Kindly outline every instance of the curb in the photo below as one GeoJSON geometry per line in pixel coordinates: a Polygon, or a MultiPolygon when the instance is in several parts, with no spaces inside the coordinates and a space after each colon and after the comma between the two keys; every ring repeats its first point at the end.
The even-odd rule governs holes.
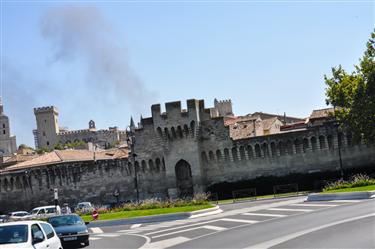
{"type": "Polygon", "coordinates": [[[189,212],[183,212],[171,214],[166,214],[146,216],[131,218],[126,218],[111,220],[105,220],[101,221],[101,220],[90,222],[89,227],[102,226],[108,226],[121,225],[132,224],[145,223],[158,222],[175,220],[182,219],[191,219],[211,215],[217,214],[223,212],[218,205],[214,207],[206,209],[189,212]]]}
{"type": "Polygon", "coordinates": [[[357,192],[343,193],[339,193],[325,194],[319,193],[309,194],[306,200],[307,201],[322,201],[341,200],[351,200],[368,199],[375,198],[375,191],[366,191],[364,192],[357,192]]]}

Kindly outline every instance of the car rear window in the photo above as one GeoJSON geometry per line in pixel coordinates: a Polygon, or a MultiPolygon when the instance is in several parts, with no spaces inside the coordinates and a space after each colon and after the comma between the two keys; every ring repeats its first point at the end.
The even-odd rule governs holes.
{"type": "Polygon", "coordinates": [[[5,244],[22,243],[27,242],[28,238],[28,226],[26,225],[10,225],[6,226],[1,226],[0,229],[0,244],[5,244]]]}

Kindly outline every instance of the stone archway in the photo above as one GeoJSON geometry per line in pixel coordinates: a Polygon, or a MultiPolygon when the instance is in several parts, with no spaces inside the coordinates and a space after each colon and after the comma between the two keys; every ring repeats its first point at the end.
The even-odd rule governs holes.
{"type": "Polygon", "coordinates": [[[186,161],[185,160],[181,160],[179,161],[178,161],[175,167],[176,183],[178,191],[178,195],[180,198],[191,197],[194,195],[193,183],[192,178],[191,168],[190,164],[186,161]]]}

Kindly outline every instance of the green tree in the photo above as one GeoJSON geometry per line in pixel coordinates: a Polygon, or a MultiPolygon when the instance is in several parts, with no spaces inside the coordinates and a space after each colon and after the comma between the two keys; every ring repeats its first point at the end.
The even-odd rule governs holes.
{"type": "Polygon", "coordinates": [[[366,143],[375,143],[375,32],[372,32],[371,37],[367,43],[367,48],[363,56],[359,61],[359,65],[355,65],[355,70],[349,74],[340,66],[332,69],[332,77],[324,76],[326,85],[327,85],[326,92],[327,99],[326,100],[327,105],[331,104],[336,107],[334,115],[336,119],[340,122],[340,127],[345,130],[351,131],[355,139],[359,140],[362,136],[366,143]]]}

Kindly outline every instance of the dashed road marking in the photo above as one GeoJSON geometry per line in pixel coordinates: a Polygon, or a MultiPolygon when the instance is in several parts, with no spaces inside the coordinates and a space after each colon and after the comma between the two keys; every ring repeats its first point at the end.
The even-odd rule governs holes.
{"type": "Polygon", "coordinates": [[[141,224],[134,224],[132,225],[131,225],[130,229],[138,228],[143,225],[141,224]]]}
{"type": "Polygon", "coordinates": [[[353,203],[360,202],[363,200],[332,200],[329,202],[338,203],[343,203],[347,202],[348,203],[353,203]]]}
{"type": "Polygon", "coordinates": [[[245,215],[258,216],[273,217],[284,217],[288,215],[276,214],[260,213],[244,213],[241,215],[245,215]]]}
{"type": "Polygon", "coordinates": [[[157,238],[166,236],[176,234],[190,231],[199,229],[204,228],[211,230],[215,230],[218,231],[217,229],[223,230],[221,228],[212,226],[196,226],[198,227],[194,227],[181,230],[175,231],[174,232],[166,233],[159,235],[152,236],[152,238],[157,238]]]}
{"type": "Polygon", "coordinates": [[[226,230],[227,228],[217,226],[205,225],[206,226],[202,226],[202,228],[213,230],[220,231],[226,230]]]}
{"type": "Polygon", "coordinates": [[[98,234],[102,234],[103,232],[103,230],[98,227],[94,227],[90,228],[93,233],[98,234]]]}
{"type": "Polygon", "coordinates": [[[339,205],[331,204],[325,204],[309,203],[302,203],[298,204],[291,204],[287,206],[295,206],[308,207],[312,206],[310,207],[334,207],[339,205]]]}
{"type": "Polygon", "coordinates": [[[98,234],[95,236],[106,237],[112,237],[110,238],[114,237],[117,237],[121,235],[119,234],[106,234],[102,233],[104,234],[98,234]]]}
{"type": "Polygon", "coordinates": [[[89,237],[89,240],[92,241],[101,239],[102,238],[96,237],[89,237]]]}
{"type": "Polygon", "coordinates": [[[145,244],[145,245],[141,247],[141,249],[156,248],[161,249],[173,246],[178,244],[183,243],[190,240],[190,239],[185,237],[179,236],[181,237],[177,237],[169,239],[159,241],[151,243],[145,244]]]}
{"type": "Polygon", "coordinates": [[[224,221],[234,222],[243,223],[248,223],[250,224],[257,223],[260,221],[250,220],[234,219],[228,218],[224,218],[219,220],[224,221]]]}
{"type": "Polygon", "coordinates": [[[275,211],[291,211],[306,212],[310,212],[315,210],[311,209],[297,209],[281,208],[270,208],[266,210],[275,211]]]}

